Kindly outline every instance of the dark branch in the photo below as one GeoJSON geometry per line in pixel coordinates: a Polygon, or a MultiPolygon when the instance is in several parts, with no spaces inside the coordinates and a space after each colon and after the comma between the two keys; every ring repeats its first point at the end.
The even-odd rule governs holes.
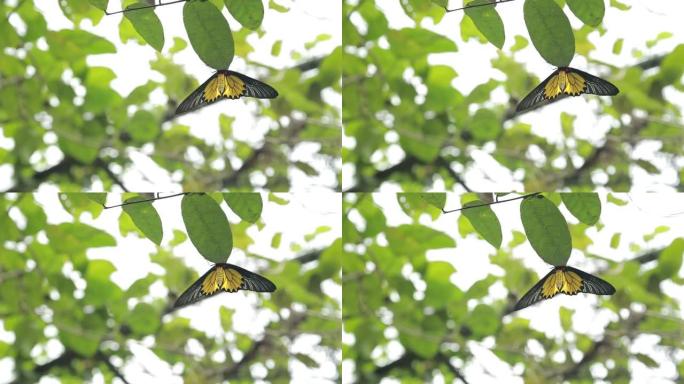
{"type": "Polygon", "coordinates": [[[479,4],[469,5],[459,8],[451,9],[446,8],[448,7],[444,7],[444,8],[447,13],[472,8],[486,6],[495,6],[496,4],[514,1],[516,0],[498,0],[500,1],[495,1],[488,3],[483,3],[479,4]]]}
{"type": "Polygon", "coordinates": [[[111,206],[107,206],[103,204],[103,209],[108,209],[120,207],[128,205],[136,204],[140,203],[151,202],[158,200],[166,199],[188,194],[188,192],[180,192],[182,193],[171,194],[173,195],[161,196],[157,195],[157,196],[150,198],[138,200],[130,201],[126,201],[123,203],[111,206]]]}
{"type": "Polygon", "coordinates": [[[518,200],[527,198],[538,195],[542,192],[536,192],[534,193],[527,194],[517,197],[508,199],[500,200],[467,206],[451,210],[446,210],[442,209],[442,213],[444,214],[461,211],[474,208],[486,206],[490,206],[496,204],[518,200]]]}
{"type": "Polygon", "coordinates": [[[128,7],[119,11],[111,12],[109,12],[105,9],[104,11],[106,15],[111,15],[129,12],[159,7],[188,1],[189,0],[176,0],[166,3],[162,3],[161,0],[160,1],[159,3],[158,3],[136,7],[128,7]]]}

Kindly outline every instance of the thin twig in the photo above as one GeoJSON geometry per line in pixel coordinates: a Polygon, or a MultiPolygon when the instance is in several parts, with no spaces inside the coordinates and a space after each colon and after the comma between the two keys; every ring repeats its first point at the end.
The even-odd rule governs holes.
{"type": "Polygon", "coordinates": [[[451,10],[446,7],[444,7],[444,8],[447,13],[472,8],[491,5],[495,5],[501,3],[510,2],[515,0],[500,0],[495,2],[487,3],[483,3],[479,4],[469,5],[459,8],[451,9],[451,10]]]}
{"type": "MultiPolygon", "coordinates": [[[[150,5],[146,5],[138,7],[132,8],[128,8],[113,12],[109,12],[105,9],[104,11],[106,15],[111,15],[133,11],[154,8],[161,6],[169,5],[188,1],[186,0],[176,0],[166,3],[161,3],[161,2],[150,5]]],[[[506,0],[509,1],[511,0],[506,0]]]]}
{"type": "Polygon", "coordinates": [[[497,204],[516,200],[523,199],[534,196],[538,195],[542,192],[531,193],[513,198],[502,200],[498,200],[491,202],[473,205],[463,207],[447,211],[442,208],[442,213],[445,214],[464,210],[469,209],[497,204]]]}
{"type": "Polygon", "coordinates": [[[120,207],[139,203],[150,202],[158,200],[167,199],[187,194],[190,192],[180,192],[182,193],[178,193],[166,196],[158,196],[158,195],[152,198],[144,199],[143,200],[127,201],[123,203],[111,206],[102,205],[104,209],[108,209],[120,207]]]}

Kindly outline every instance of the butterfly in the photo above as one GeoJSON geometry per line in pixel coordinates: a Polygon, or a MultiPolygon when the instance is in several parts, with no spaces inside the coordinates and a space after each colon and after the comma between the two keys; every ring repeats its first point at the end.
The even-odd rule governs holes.
{"type": "Polygon", "coordinates": [[[516,311],[527,307],[545,299],[549,299],[560,293],[568,295],[575,295],[581,292],[599,295],[611,295],[615,293],[615,288],[609,283],[604,280],[572,267],[566,266],[556,266],[524,295],[516,304],[513,311],[516,311]]]}
{"type": "Polygon", "coordinates": [[[215,265],[207,272],[196,281],[185,291],[178,298],[174,305],[174,309],[189,305],[222,292],[236,292],[239,290],[249,290],[259,292],[272,292],[276,290],[275,284],[266,278],[242,268],[228,263],[220,263],[215,265]]]}
{"type": "Polygon", "coordinates": [[[201,85],[178,106],[175,113],[176,116],[193,111],[200,108],[224,99],[237,99],[241,97],[250,97],[271,99],[277,97],[278,93],[274,88],[267,84],[237,72],[228,70],[219,70],[201,85]]]}
{"type": "Polygon", "coordinates": [[[561,67],[555,71],[524,98],[518,105],[516,109],[519,112],[533,108],[545,101],[552,100],[561,95],[577,96],[581,94],[612,95],[619,94],[619,89],[614,85],[607,81],[577,69],[566,67],[561,67]]]}

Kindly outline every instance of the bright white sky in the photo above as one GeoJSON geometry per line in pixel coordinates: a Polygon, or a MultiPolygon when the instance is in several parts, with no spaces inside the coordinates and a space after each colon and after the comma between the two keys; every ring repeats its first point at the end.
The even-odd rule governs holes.
{"type": "MultiPolygon", "coordinates": [[[[246,251],[276,261],[291,259],[309,250],[321,249],[331,244],[334,239],[341,237],[341,203],[339,194],[331,193],[277,194],[290,202],[286,205],[280,205],[267,201],[267,194],[262,194],[264,205],[261,221],[265,224],[261,231],[253,224],[246,233],[255,241],[246,251]],[[320,226],[329,226],[331,230],[316,237],[310,242],[305,241],[304,236],[313,233],[320,226]],[[277,249],[271,248],[271,240],[276,233],[282,233],[281,246],[277,249]],[[305,245],[301,252],[295,252],[290,249],[291,244],[305,245]]],[[[117,247],[91,249],[87,256],[92,259],[105,259],[111,261],[117,269],[112,275],[112,280],[125,290],[136,280],[152,273],[162,275],[165,270],[150,261],[149,255],[155,252],[156,247],[151,241],[130,235],[123,237],[118,232],[121,209],[115,208],[103,211],[96,220],[84,215],[83,222],[106,231],[117,239],[117,247]]],[[[233,330],[260,338],[269,321],[278,321],[276,314],[269,310],[259,310],[258,302],[259,293],[240,291],[233,294],[221,294],[165,317],[167,322],[172,316],[190,317],[192,326],[212,336],[219,336],[229,331],[221,328],[218,309],[222,306],[235,310],[233,318],[233,330]]],[[[181,383],[181,367],[171,366],[158,358],[148,349],[155,343],[151,337],[139,342],[130,340],[129,347],[135,356],[134,361],[122,370],[129,382],[163,383],[181,383]]],[[[317,352],[314,348],[319,342],[318,336],[301,334],[289,348],[292,353],[305,353],[315,359],[321,366],[317,369],[311,369],[298,362],[291,362],[290,369],[295,382],[327,383],[332,380],[337,369],[324,353],[317,352]]],[[[164,231],[163,245],[172,240],[174,228],[185,232],[180,209],[181,197],[156,201],[154,205],[161,217],[164,231]]],[[[62,207],[55,193],[39,193],[36,198],[45,209],[50,224],[73,222],[73,218],[62,207]]],[[[188,240],[177,248],[176,256],[183,256],[183,262],[201,274],[208,270],[211,264],[202,257],[188,240]]],[[[233,249],[229,262],[257,272],[266,265],[255,258],[245,254],[245,250],[233,249]]],[[[341,286],[327,281],[323,286],[325,294],[341,303],[341,286]]],[[[11,363],[6,359],[0,362],[0,383],[10,382],[11,363]]],[[[59,342],[53,341],[45,350],[50,360],[58,356],[64,350],[59,342]]],[[[156,283],[151,290],[153,298],[165,298],[167,291],[163,284],[156,283]]],[[[222,205],[232,223],[239,223],[239,217],[222,205]]],[[[0,340],[11,342],[10,334],[3,331],[0,324],[0,340]]],[[[108,204],[112,205],[120,202],[117,195],[109,194],[108,204]]],[[[86,283],[80,276],[76,276],[78,289],[83,289],[86,283]]],[[[340,318],[340,312],[318,314],[327,317],[340,318]]],[[[266,372],[263,367],[251,372],[258,377],[266,372]]],[[[20,224],[21,218],[14,212],[10,211],[10,216],[20,224]]],[[[288,289],[271,276],[279,289],[288,289]]],[[[192,352],[202,349],[198,345],[189,347],[192,352]]],[[[238,360],[241,356],[239,351],[234,351],[233,357],[238,360]]],[[[96,377],[95,383],[103,382],[101,377],[96,377]]],[[[41,383],[55,382],[45,378],[41,383]]],[[[341,350],[336,358],[341,359],[341,350]]]]}
{"type": "MultiPolygon", "coordinates": [[[[589,40],[596,45],[596,50],[592,51],[590,58],[620,67],[628,67],[648,58],[670,52],[675,46],[684,42],[681,32],[681,18],[672,16],[684,14],[684,2],[677,0],[655,0],[649,1],[625,0],[621,1],[632,6],[631,11],[623,12],[607,6],[603,24],[607,31],[602,37],[598,32],[589,33],[589,40]],[[659,43],[650,49],[646,47],[646,41],[653,40],[660,32],[673,32],[674,36],[659,43]],[[619,37],[624,39],[623,52],[619,55],[612,54],[612,45],[619,37]],[[639,52],[643,57],[635,59],[635,52],[639,52]]],[[[421,26],[451,38],[458,46],[458,52],[433,54],[429,56],[430,63],[451,66],[458,74],[451,84],[462,93],[467,94],[478,85],[492,79],[505,80],[505,75],[491,66],[491,60],[499,55],[496,47],[471,40],[463,42],[460,33],[460,23],[464,16],[463,12],[454,12],[447,15],[435,26],[430,19],[424,19],[421,26]]],[[[598,118],[595,112],[598,107],[595,96],[571,98],[522,116],[517,120],[532,125],[534,132],[555,143],[565,141],[561,129],[559,115],[563,111],[577,115],[575,130],[577,137],[601,144],[611,124],[611,118],[598,118]]],[[[500,191],[523,190],[523,186],[506,167],[499,166],[491,154],[495,151],[494,145],[470,150],[470,155],[475,161],[479,168],[466,170],[464,178],[473,191],[500,191]]],[[[668,169],[660,175],[651,175],[635,167],[633,173],[635,177],[632,191],[674,191],[670,186],[677,181],[677,170],[670,168],[664,158],[655,158],[652,153],[660,147],[655,142],[642,142],[634,153],[634,157],[649,160],[659,167],[668,169]]],[[[506,36],[504,51],[510,54],[515,34],[529,39],[523,19],[523,0],[498,5],[497,9],[504,23],[506,36]]],[[[518,61],[526,64],[528,71],[541,79],[546,78],[555,68],[543,60],[530,43],[526,48],[516,53],[514,57],[518,61]]],[[[408,17],[397,0],[375,0],[387,18],[391,28],[415,27],[414,21],[408,17]]],[[[405,156],[398,143],[398,135],[394,132],[389,132],[386,137],[387,142],[398,144],[391,145],[387,151],[390,165],[399,162],[405,156]]],[[[577,57],[570,65],[600,76],[595,65],[587,63],[584,58],[577,57]]],[[[349,164],[343,167],[343,184],[346,189],[353,184],[354,168],[349,164]]],[[[665,92],[666,98],[684,107],[684,95],[669,87],[665,92]]],[[[492,95],[492,103],[506,103],[509,97],[500,87],[492,95]]],[[[398,185],[386,182],[380,190],[397,192],[401,189],[398,185]]],[[[583,24],[565,8],[575,29],[583,24]]],[[[444,191],[444,183],[438,183],[431,188],[436,191],[444,191]]],[[[462,1],[452,0],[449,8],[461,7],[462,1]]],[[[349,147],[354,141],[348,137],[343,139],[343,145],[349,147]]],[[[380,44],[384,47],[388,46],[387,39],[381,37],[380,44]]],[[[424,95],[426,88],[418,87],[418,93],[424,95]]],[[[581,159],[575,159],[577,166],[581,165],[581,159]]],[[[410,77],[412,83],[421,82],[410,77]]],[[[594,182],[602,182],[600,177],[594,182]]],[[[506,127],[514,123],[507,122],[506,127]]],[[[358,17],[351,20],[358,22],[358,17]]]]}
{"type": "MultiPolygon", "coordinates": [[[[305,0],[278,0],[277,3],[290,8],[290,12],[280,13],[266,8],[262,25],[263,35],[252,34],[248,39],[254,50],[249,56],[249,60],[278,69],[284,69],[314,58],[325,56],[341,44],[341,2],[305,0]],[[311,49],[304,48],[306,44],[314,40],[319,34],[330,34],[330,39],[319,43],[311,49]],[[282,49],[278,58],[271,55],[272,45],[282,39],[282,49]],[[295,53],[307,53],[307,57],[295,58],[295,53]]],[[[106,16],[94,27],[88,19],[82,22],[81,28],[95,34],[105,37],[116,45],[117,52],[112,54],[89,56],[88,65],[110,67],[118,76],[111,84],[114,89],[124,95],[151,79],[162,82],[166,79],[159,73],[151,70],[149,62],[156,57],[157,52],[149,46],[130,41],[122,45],[119,36],[119,27],[122,15],[106,16]]],[[[253,99],[242,99],[235,101],[225,101],[178,118],[174,122],[190,126],[193,134],[214,145],[225,140],[220,133],[218,120],[219,114],[235,117],[233,128],[233,138],[260,146],[266,133],[275,127],[275,123],[262,119],[255,119],[256,103],[269,101],[257,101],[253,99]]],[[[148,157],[153,151],[150,145],[138,149],[130,148],[128,154],[134,163],[134,169],[127,172],[123,178],[124,183],[129,190],[140,191],[159,191],[180,190],[179,178],[159,167],[148,157]]],[[[291,161],[305,161],[320,171],[320,176],[312,178],[297,170],[291,171],[292,191],[330,190],[336,183],[336,176],[326,163],[313,157],[320,146],[315,143],[298,144],[291,155],[291,161]]],[[[167,55],[175,37],[180,37],[188,41],[182,19],[183,4],[175,4],[157,8],[156,12],[163,24],[165,36],[165,45],[162,54],[167,55]]],[[[215,71],[205,65],[188,45],[185,50],[175,55],[175,60],[202,83],[215,71]]],[[[38,1],[35,5],[45,14],[49,30],[72,29],[73,25],[63,14],[56,1],[38,1]]],[[[260,68],[246,63],[245,59],[236,56],[231,65],[231,69],[268,82],[260,68]]],[[[0,166],[0,189],[10,188],[11,165],[0,166]]],[[[325,102],[341,109],[341,96],[333,92],[324,92],[325,102]]],[[[59,150],[54,148],[46,154],[51,165],[59,162],[63,156],[59,150]]],[[[166,96],[158,92],[153,94],[152,105],[166,105],[166,96]]],[[[0,134],[0,148],[13,149],[14,143],[0,134]]],[[[241,26],[223,9],[232,30],[237,31],[241,26]]],[[[22,21],[15,15],[9,19],[14,27],[22,31],[22,21]]],[[[56,135],[49,133],[45,142],[56,144],[56,135]]],[[[121,9],[116,1],[110,1],[110,11],[121,9]]],[[[95,185],[92,190],[102,190],[102,185],[95,185]]],[[[190,160],[202,160],[197,156],[190,155],[190,160]]],[[[162,128],[167,128],[173,123],[166,123],[162,128]]],[[[17,0],[8,0],[9,4],[14,4],[17,0]]],[[[85,89],[79,85],[81,92],[85,89]]]]}
{"type": "MultiPolygon", "coordinates": [[[[615,195],[630,202],[624,207],[606,203],[605,194],[601,195],[602,205],[601,222],[604,226],[600,231],[594,226],[588,229],[587,234],[594,242],[588,248],[589,253],[617,261],[627,260],[647,251],[667,246],[684,232],[684,201],[679,194],[664,194],[631,193],[615,195]],[[667,226],[671,229],[647,242],[643,235],[652,234],[657,226],[667,226]],[[610,248],[610,240],[614,233],[621,233],[621,241],[617,249],[610,248]],[[644,251],[636,253],[630,249],[635,245],[644,251]]],[[[495,249],[485,241],[474,235],[464,238],[459,237],[457,226],[458,213],[441,215],[434,223],[426,214],[421,217],[420,223],[441,231],[453,237],[457,244],[455,248],[428,251],[427,257],[429,261],[444,261],[452,264],[456,270],[450,281],[464,291],[489,274],[503,276],[505,271],[489,261],[489,255],[495,254],[495,249]]],[[[545,333],[549,338],[563,338],[558,311],[561,306],[575,310],[572,321],[574,331],[598,338],[603,334],[605,325],[618,319],[616,315],[605,309],[596,310],[598,298],[592,295],[565,296],[561,295],[505,317],[504,322],[510,322],[515,315],[531,320],[530,326],[545,333]]],[[[487,338],[481,342],[469,341],[468,346],[475,356],[472,362],[464,367],[457,363],[471,383],[523,383],[519,376],[523,371],[523,365],[512,366],[500,360],[490,351],[495,345],[494,339],[487,338]]],[[[634,383],[669,383],[668,378],[676,377],[676,367],[662,351],[653,350],[658,340],[657,336],[642,335],[631,350],[646,353],[661,364],[660,369],[648,370],[641,362],[633,361],[631,365],[634,383]]],[[[516,230],[524,233],[520,219],[520,200],[491,206],[501,223],[503,236],[502,245],[512,241],[512,231],[516,230]]],[[[407,224],[412,221],[401,209],[394,194],[382,193],[374,195],[374,200],[381,208],[387,219],[387,226],[407,224]]],[[[550,270],[550,266],[538,257],[527,242],[515,249],[513,256],[522,259],[526,266],[536,271],[540,278],[550,270]]],[[[567,264],[591,273],[602,266],[579,250],[574,250],[567,264]]],[[[506,297],[507,291],[500,281],[491,286],[488,297],[483,300],[486,304],[506,297]]],[[[388,346],[389,360],[380,364],[391,362],[401,356],[404,350],[397,340],[388,346]]],[[[664,287],[671,297],[684,297],[684,289],[665,281],[664,287]]],[[[445,209],[460,208],[460,195],[448,194],[445,209]]],[[[416,286],[425,288],[424,279],[412,271],[408,276],[416,286]]],[[[543,346],[530,342],[527,352],[531,354],[543,354],[543,346]]],[[[342,365],[345,382],[351,377],[352,367],[348,361],[342,365]]],[[[563,206],[562,213],[571,224],[578,222],[563,206]]],[[[599,376],[605,369],[598,366],[596,371],[599,376]]],[[[573,356],[576,362],[582,355],[577,352],[573,356]]],[[[434,383],[442,383],[444,379],[436,378],[434,383]]],[[[393,383],[397,381],[384,379],[383,383],[393,383]]],[[[468,305],[474,308],[477,303],[473,302],[468,305]]],[[[357,220],[353,213],[349,219],[357,220]]],[[[349,340],[350,335],[345,335],[344,340],[349,340]]],[[[684,309],[678,314],[684,317],[684,309]]],[[[616,277],[605,277],[609,281],[616,277]]],[[[684,300],[680,300],[680,305],[684,305],[684,300]]],[[[525,292],[516,292],[520,296],[525,292]]]]}

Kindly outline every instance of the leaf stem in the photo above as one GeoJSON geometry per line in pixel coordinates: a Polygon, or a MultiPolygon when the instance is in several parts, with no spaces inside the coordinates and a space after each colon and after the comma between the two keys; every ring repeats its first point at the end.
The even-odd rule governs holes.
{"type": "Polygon", "coordinates": [[[131,201],[127,201],[120,204],[115,205],[111,206],[107,206],[103,204],[103,209],[108,209],[120,207],[139,203],[150,202],[158,200],[166,199],[175,197],[188,194],[188,192],[180,192],[182,193],[178,193],[166,196],[160,196],[156,193],[155,197],[141,200],[131,201]]]}
{"type": "MultiPolygon", "coordinates": [[[[106,15],[111,15],[128,12],[131,11],[147,9],[151,8],[155,8],[159,6],[162,6],[174,4],[189,1],[187,0],[176,0],[165,3],[162,3],[161,0],[159,2],[159,3],[132,8],[128,8],[113,12],[109,12],[106,10],[104,11],[106,15]]],[[[509,1],[511,0],[507,0],[505,1],[509,1]]]]}
{"type": "Polygon", "coordinates": [[[513,0],[499,0],[490,3],[486,3],[463,6],[461,8],[449,9],[447,7],[443,7],[447,13],[472,8],[491,5],[508,2],[515,1],[513,0]]]}
{"type": "Polygon", "coordinates": [[[454,212],[461,211],[468,209],[492,205],[517,200],[523,199],[534,196],[538,195],[542,192],[537,192],[533,193],[527,194],[513,198],[503,200],[499,200],[492,202],[473,205],[459,208],[447,211],[442,208],[442,213],[445,214],[454,212]]]}

